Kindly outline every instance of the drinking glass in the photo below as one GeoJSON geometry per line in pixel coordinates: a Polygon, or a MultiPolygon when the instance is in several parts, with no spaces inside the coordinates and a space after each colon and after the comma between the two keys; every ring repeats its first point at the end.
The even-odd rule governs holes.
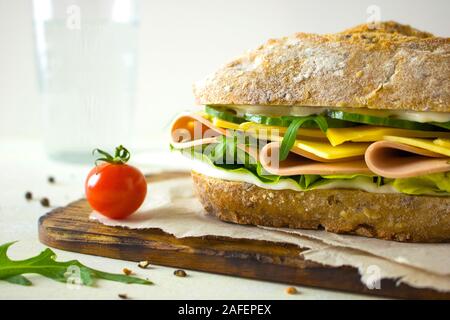
{"type": "Polygon", "coordinates": [[[133,118],[137,61],[137,39],[138,31],[137,0],[33,0],[33,11],[37,64],[40,90],[42,94],[43,110],[43,132],[45,149],[51,158],[73,162],[84,162],[92,160],[91,152],[95,147],[110,150],[117,145],[130,143],[133,118]]]}

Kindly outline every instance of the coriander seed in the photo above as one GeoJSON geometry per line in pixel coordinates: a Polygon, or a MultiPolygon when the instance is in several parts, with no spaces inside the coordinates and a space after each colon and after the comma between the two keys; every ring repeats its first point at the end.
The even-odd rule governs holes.
{"type": "Polygon", "coordinates": [[[285,291],[286,293],[291,295],[296,294],[298,293],[297,289],[294,287],[287,287],[285,291]]]}
{"type": "Polygon", "coordinates": [[[132,270],[131,270],[127,268],[123,268],[122,272],[126,275],[128,276],[132,274],[133,273],[132,270]]]}

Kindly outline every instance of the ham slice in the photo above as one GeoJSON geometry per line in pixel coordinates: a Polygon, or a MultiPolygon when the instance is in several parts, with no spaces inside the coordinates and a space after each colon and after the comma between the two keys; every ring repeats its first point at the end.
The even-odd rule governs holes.
{"type": "Polygon", "coordinates": [[[259,156],[259,160],[264,169],[269,173],[284,176],[307,174],[334,175],[337,174],[366,174],[371,175],[372,173],[366,165],[363,159],[341,161],[330,163],[316,161],[315,156],[310,158],[308,153],[303,153],[299,154],[291,152],[286,160],[280,162],[279,159],[280,142],[270,142],[262,148],[259,156]]]}
{"type": "Polygon", "coordinates": [[[200,115],[192,113],[186,113],[179,116],[174,120],[171,126],[171,144],[177,149],[183,149],[202,145],[206,144],[217,143],[220,136],[227,135],[227,131],[224,129],[215,127],[211,122],[200,115]]]}
{"type": "MultiPolygon", "coordinates": [[[[350,158],[335,160],[325,159],[294,146],[286,160],[280,162],[278,157],[282,141],[274,141],[267,144],[259,151],[256,147],[240,144],[238,148],[250,154],[252,158],[259,162],[268,173],[284,176],[307,174],[332,175],[339,174],[357,174],[378,175],[389,178],[408,178],[433,173],[450,171],[450,159],[440,154],[416,147],[393,141],[380,141],[370,144],[365,153],[364,158],[350,158]]],[[[182,149],[209,144],[218,143],[221,136],[232,136],[231,132],[222,128],[218,128],[211,122],[198,114],[186,113],[176,118],[171,127],[171,144],[178,149],[182,149]]]]}
{"type": "Polygon", "coordinates": [[[365,154],[365,160],[370,170],[378,175],[389,178],[405,178],[418,176],[433,173],[450,171],[449,158],[439,154],[419,148],[396,142],[386,141],[378,141],[369,146],[365,154]]]}

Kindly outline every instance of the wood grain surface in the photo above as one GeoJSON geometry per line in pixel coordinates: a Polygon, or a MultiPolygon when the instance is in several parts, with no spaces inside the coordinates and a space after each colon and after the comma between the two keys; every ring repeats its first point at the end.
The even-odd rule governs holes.
{"type": "MultiPolygon", "coordinates": [[[[428,299],[450,299],[450,293],[443,293],[428,289],[416,289],[403,284],[397,286],[393,280],[382,280],[380,289],[370,290],[360,282],[360,277],[356,269],[351,267],[329,267],[305,260],[300,255],[302,249],[294,245],[260,241],[207,236],[199,237],[177,238],[158,229],[139,230],[107,226],[88,219],[91,209],[84,198],[63,207],[55,209],[39,219],[39,233],[40,241],[48,246],[64,250],[130,261],[147,260],[154,264],[262,280],[284,283],[294,285],[308,286],[371,295],[399,298],[428,299]]],[[[153,182],[187,176],[187,172],[168,172],[149,177],[153,182]]]]}

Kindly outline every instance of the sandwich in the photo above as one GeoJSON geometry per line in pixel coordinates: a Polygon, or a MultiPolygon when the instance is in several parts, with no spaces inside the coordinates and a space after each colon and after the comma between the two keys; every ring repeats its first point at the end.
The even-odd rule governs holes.
{"type": "Polygon", "coordinates": [[[192,175],[196,192],[207,213],[227,222],[280,228],[319,229],[334,232],[405,242],[450,242],[450,38],[444,38],[393,22],[381,22],[376,24],[363,24],[339,33],[322,35],[301,33],[279,39],[273,39],[227,64],[212,75],[194,85],[195,98],[203,110],[183,113],[176,117],[171,126],[171,148],[192,160],[192,175]]]}

